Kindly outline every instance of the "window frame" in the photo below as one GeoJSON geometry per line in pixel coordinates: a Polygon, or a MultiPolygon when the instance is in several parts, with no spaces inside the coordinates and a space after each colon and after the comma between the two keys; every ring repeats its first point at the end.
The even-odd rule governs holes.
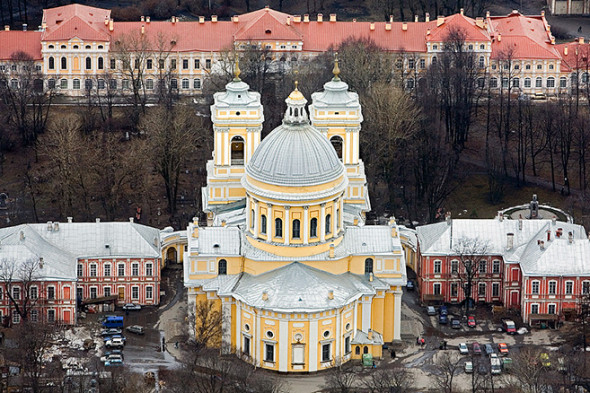
{"type": "Polygon", "coordinates": [[[538,280],[532,280],[531,283],[531,294],[534,295],[539,295],[540,293],[540,281],[538,280]]]}

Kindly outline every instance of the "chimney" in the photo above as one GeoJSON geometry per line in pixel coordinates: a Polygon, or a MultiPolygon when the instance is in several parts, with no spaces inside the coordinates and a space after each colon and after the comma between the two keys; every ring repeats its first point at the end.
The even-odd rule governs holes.
{"type": "Polygon", "coordinates": [[[390,15],[389,22],[389,23],[393,23],[393,15],[390,15]]]}
{"type": "Polygon", "coordinates": [[[452,218],[451,212],[447,212],[445,215],[445,220],[447,224],[447,225],[451,225],[452,220],[451,216],[452,218]]]}
{"type": "Polygon", "coordinates": [[[546,32],[550,32],[550,28],[551,26],[550,25],[546,25],[546,32]]]}
{"type": "Polygon", "coordinates": [[[408,26],[407,23],[403,22],[402,25],[402,31],[407,31],[408,26]]]}
{"type": "Polygon", "coordinates": [[[500,211],[498,211],[497,217],[498,221],[502,222],[504,217],[502,212],[500,211]]]}
{"type": "Polygon", "coordinates": [[[579,37],[578,42],[580,45],[584,44],[584,37],[579,37]]]}
{"type": "Polygon", "coordinates": [[[430,29],[427,29],[426,35],[430,35],[430,29]]]}
{"type": "Polygon", "coordinates": [[[262,299],[263,301],[267,301],[268,299],[268,295],[267,291],[263,291],[262,295],[262,299]]]}
{"type": "Polygon", "coordinates": [[[498,33],[497,37],[497,41],[500,42],[501,42],[501,33],[498,33]]]}
{"type": "Polygon", "coordinates": [[[295,15],[293,18],[293,22],[296,23],[300,23],[301,21],[301,16],[299,15],[295,15]]]}
{"type": "Polygon", "coordinates": [[[511,250],[513,248],[514,242],[514,233],[507,233],[507,250],[511,250]]]}
{"type": "Polygon", "coordinates": [[[143,23],[141,26],[141,34],[144,35],[145,33],[145,26],[143,23]]]}
{"type": "Polygon", "coordinates": [[[369,340],[373,340],[373,333],[372,329],[368,329],[367,337],[369,340]]]}
{"type": "Polygon", "coordinates": [[[317,15],[317,22],[323,22],[323,14],[319,13],[317,15]]]}
{"type": "Polygon", "coordinates": [[[107,26],[109,22],[109,20],[108,16],[105,16],[104,23],[105,26],[107,26]]]}
{"type": "Polygon", "coordinates": [[[202,24],[205,22],[205,17],[203,16],[199,16],[199,23],[202,24]]]}
{"type": "Polygon", "coordinates": [[[146,16],[146,23],[150,24],[149,23],[151,22],[151,20],[150,16],[146,16]]]}
{"type": "Polygon", "coordinates": [[[23,31],[27,31],[28,26],[29,25],[25,23],[23,24],[22,25],[22,29],[23,31]]]}
{"type": "Polygon", "coordinates": [[[39,260],[39,268],[42,269],[43,269],[44,265],[44,261],[43,257],[40,257],[39,260]]]}
{"type": "Polygon", "coordinates": [[[486,11],[486,19],[490,17],[490,12],[488,11],[486,11]]]}
{"type": "Polygon", "coordinates": [[[569,231],[571,232],[568,232],[568,243],[571,244],[573,243],[573,232],[569,231]]]}
{"type": "Polygon", "coordinates": [[[223,227],[225,227],[227,225],[226,220],[222,220],[221,225],[223,227]]]}
{"type": "Polygon", "coordinates": [[[329,252],[329,256],[330,258],[334,258],[335,256],[335,248],[334,243],[331,243],[330,246],[329,252]]]}
{"type": "Polygon", "coordinates": [[[374,278],[374,274],[371,272],[369,275],[369,281],[372,282],[373,282],[374,278]]]}
{"type": "Polygon", "coordinates": [[[523,226],[523,220],[524,219],[520,218],[518,220],[518,229],[521,230],[522,230],[523,226]]]}
{"type": "Polygon", "coordinates": [[[391,25],[390,23],[386,23],[385,26],[385,30],[387,31],[391,31],[391,25]]]}
{"type": "Polygon", "coordinates": [[[359,221],[358,217],[355,217],[353,221],[353,225],[356,226],[358,226],[359,222],[359,221]]]}
{"type": "Polygon", "coordinates": [[[23,241],[25,240],[25,235],[24,231],[20,231],[20,240],[23,241]]]}
{"type": "Polygon", "coordinates": [[[547,236],[547,242],[550,242],[551,240],[551,230],[547,230],[546,232],[547,236]]]}
{"type": "Polygon", "coordinates": [[[73,217],[67,217],[67,221],[70,225],[73,221],[73,217]]]}
{"type": "Polygon", "coordinates": [[[376,23],[372,22],[370,24],[370,31],[374,31],[375,29],[375,24],[376,23]]]}
{"type": "Polygon", "coordinates": [[[134,223],[134,217],[129,217],[129,221],[130,223],[134,223]]]}
{"type": "Polygon", "coordinates": [[[438,16],[437,19],[437,27],[438,27],[444,24],[445,20],[444,16],[438,16]]]}
{"type": "Polygon", "coordinates": [[[171,19],[172,24],[175,24],[176,22],[176,17],[174,16],[172,16],[171,19]]]}
{"type": "Polygon", "coordinates": [[[431,14],[427,13],[425,15],[425,22],[429,22],[430,20],[430,15],[431,14]]]}
{"type": "Polygon", "coordinates": [[[140,19],[141,22],[145,22],[145,17],[143,16],[141,16],[140,19]]]}
{"type": "Polygon", "coordinates": [[[10,26],[9,25],[5,25],[4,28],[5,31],[10,31],[10,26]]]}
{"type": "Polygon", "coordinates": [[[330,14],[330,22],[336,22],[336,14],[330,14]]]}
{"type": "Polygon", "coordinates": [[[460,15],[462,15],[463,17],[464,13],[464,9],[462,8],[460,8],[460,15]]]}
{"type": "Polygon", "coordinates": [[[96,218],[96,223],[100,223],[100,218],[96,218]]]}
{"type": "Polygon", "coordinates": [[[114,22],[111,18],[111,20],[109,20],[109,30],[111,33],[114,29],[114,22]]]}
{"type": "Polygon", "coordinates": [[[214,23],[216,23],[218,20],[218,16],[216,15],[212,15],[211,17],[211,21],[214,23]]]}
{"type": "Polygon", "coordinates": [[[328,298],[331,300],[335,299],[334,298],[334,291],[332,290],[330,290],[328,294],[328,298]]]}
{"type": "Polygon", "coordinates": [[[197,217],[193,217],[192,222],[193,220],[193,225],[196,226],[200,225],[199,224],[199,218],[197,217]]]}
{"type": "Polygon", "coordinates": [[[306,23],[308,23],[310,21],[309,18],[309,14],[304,14],[304,19],[302,20],[306,23]]]}
{"type": "Polygon", "coordinates": [[[545,16],[545,12],[543,9],[541,12],[541,16],[544,17],[545,16]]]}
{"type": "Polygon", "coordinates": [[[568,46],[566,46],[568,45],[564,46],[564,55],[567,56],[568,54],[568,46]]]}
{"type": "Polygon", "coordinates": [[[289,16],[287,16],[286,21],[286,25],[289,26],[291,25],[291,17],[289,16]]]}
{"type": "Polygon", "coordinates": [[[540,250],[544,250],[545,249],[545,245],[544,241],[540,240],[538,240],[538,245],[539,243],[540,250]]]}
{"type": "Polygon", "coordinates": [[[557,222],[556,216],[553,216],[552,219],[552,224],[553,226],[556,225],[556,220],[557,222]]]}
{"type": "Polygon", "coordinates": [[[555,45],[555,37],[553,36],[551,36],[551,44],[554,45],[555,45]]]}
{"type": "Polygon", "coordinates": [[[556,232],[556,237],[559,238],[562,236],[563,230],[562,228],[558,228],[556,232]]]}
{"type": "Polygon", "coordinates": [[[415,15],[414,17],[414,21],[416,24],[419,20],[419,19],[418,15],[415,15]]]}
{"type": "Polygon", "coordinates": [[[51,231],[53,230],[53,226],[51,221],[48,221],[47,224],[47,231],[51,231]]]}
{"type": "Polygon", "coordinates": [[[59,222],[54,222],[53,227],[53,231],[55,232],[59,231],[59,222]]]}

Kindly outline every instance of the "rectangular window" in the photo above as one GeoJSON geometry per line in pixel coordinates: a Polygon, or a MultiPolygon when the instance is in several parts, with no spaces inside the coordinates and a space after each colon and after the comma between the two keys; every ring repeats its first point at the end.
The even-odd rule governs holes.
{"type": "Polygon", "coordinates": [[[420,59],[419,64],[420,69],[425,69],[425,59],[420,59]]]}
{"type": "Polygon", "coordinates": [[[555,86],[555,79],[551,77],[547,79],[547,87],[550,88],[554,88],[555,86]]]}
{"type": "Polygon", "coordinates": [[[483,297],[486,295],[486,284],[484,283],[479,283],[478,286],[478,296],[483,297]]]}
{"type": "Polygon", "coordinates": [[[110,79],[109,82],[109,88],[113,90],[116,90],[117,88],[117,80],[115,79],[110,79]]]}
{"type": "Polygon", "coordinates": [[[138,276],[139,274],[139,264],[135,263],[133,263],[132,266],[132,275],[134,276],[138,276]]]}
{"type": "Polygon", "coordinates": [[[186,79],[182,79],[182,89],[188,89],[189,87],[189,80],[185,78],[186,79]]]}
{"type": "Polygon", "coordinates": [[[582,294],[589,294],[590,292],[590,282],[586,281],[584,281],[582,287],[582,294]]]}
{"type": "Polygon", "coordinates": [[[485,260],[481,260],[479,264],[479,273],[484,274],[486,273],[487,268],[487,264],[485,260]]]}
{"type": "Polygon", "coordinates": [[[124,79],[123,81],[122,79],[122,89],[129,89],[130,85],[130,83],[128,79],[124,79]]]}
{"type": "Polygon", "coordinates": [[[116,67],[116,59],[112,58],[110,60],[110,69],[115,69],[116,67]]]}
{"type": "Polygon", "coordinates": [[[351,353],[351,340],[350,336],[346,336],[345,339],[345,354],[347,354],[351,353]]]}
{"type": "Polygon", "coordinates": [[[20,300],[20,288],[18,287],[13,287],[12,290],[12,296],[14,300],[20,300]]]}
{"type": "Polygon", "coordinates": [[[250,356],[250,338],[245,336],[244,337],[244,344],[242,350],[244,355],[249,356],[250,356]]]}
{"type": "Polygon", "coordinates": [[[175,59],[171,59],[170,65],[171,63],[171,69],[175,70],[177,67],[177,60],[175,59]]]}
{"type": "Polygon", "coordinates": [[[409,59],[408,62],[408,66],[410,69],[414,69],[415,67],[415,60],[413,59],[409,59]]]}
{"type": "Polygon", "coordinates": [[[77,287],[76,290],[76,294],[77,298],[82,299],[83,297],[83,288],[81,287],[77,287]]]}
{"type": "Polygon", "coordinates": [[[434,274],[440,274],[441,272],[441,266],[442,262],[438,260],[436,261],[434,261],[434,271],[433,269],[434,274]]]}
{"type": "Polygon", "coordinates": [[[498,82],[497,78],[491,78],[490,81],[490,88],[497,88],[498,83],[496,82],[498,82]]]}
{"type": "Polygon", "coordinates": [[[211,59],[206,59],[206,63],[205,65],[206,69],[211,69],[211,59]]]}
{"type": "Polygon", "coordinates": [[[119,264],[118,267],[118,276],[120,277],[125,276],[125,265],[123,264],[119,264]]]}
{"type": "Polygon", "coordinates": [[[556,312],[556,305],[554,304],[549,304],[548,307],[548,314],[555,314],[556,312]]]}
{"type": "Polygon", "coordinates": [[[159,59],[159,67],[160,69],[164,69],[165,67],[165,60],[163,59],[159,59]]]}
{"type": "Polygon", "coordinates": [[[508,78],[504,77],[502,79],[502,88],[506,89],[507,88],[509,87],[509,82],[508,78]]]}
{"type": "Polygon", "coordinates": [[[140,67],[140,61],[139,59],[135,59],[134,62],[134,67],[135,69],[139,69],[140,67]]]}
{"type": "Polygon", "coordinates": [[[30,288],[30,298],[33,299],[33,300],[38,298],[38,288],[35,286],[34,286],[30,288]]]}
{"type": "Polygon", "coordinates": [[[536,87],[538,88],[542,87],[542,78],[537,78],[536,81],[536,87]]]}
{"type": "Polygon", "coordinates": [[[492,286],[492,296],[495,297],[499,297],[499,283],[493,283],[492,286]]]}
{"type": "Polygon", "coordinates": [[[437,283],[433,284],[433,294],[436,295],[440,295],[441,293],[441,285],[440,283],[437,283]]]}
{"type": "Polygon", "coordinates": [[[531,307],[531,314],[538,314],[539,312],[539,305],[537,304],[532,304],[531,307]]]}
{"type": "MultiPolygon", "coordinates": [[[[3,289],[4,288],[0,287],[0,300],[4,299],[3,298],[3,289]]],[[[1,323],[1,319],[0,321],[1,323]]]]}
{"type": "Polygon", "coordinates": [[[97,265],[95,264],[91,264],[90,267],[90,276],[92,277],[96,277],[97,275],[97,265]]]}
{"type": "Polygon", "coordinates": [[[171,88],[174,89],[178,89],[178,80],[176,79],[171,79],[171,88]]]}
{"type": "Polygon", "coordinates": [[[567,79],[565,77],[561,77],[560,79],[560,83],[559,87],[562,88],[566,88],[567,86],[567,79]]]}
{"type": "Polygon", "coordinates": [[[20,315],[15,309],[12,314],[12,320],[13,324],[17,324],[20,323],[20,315]]]}
{"type": "Polygon", "coordinates": [[[49,79],[48,82],[48,88],[51,89],[55,89],[56,87],[56,80],[54,79],[49,79]]]}
{"type": "Polygon", "coordinates": [[[47,320],[50,324],[51,323],[55,322],[55,310],[51,309],[47,311],[47,320]]]}
{"type": "Polygon", "coordinates": [[[132,299],[136,300],[139,299],[139,287],[135,286],[133,287],[132,288],[132,299]]]}
{"type": "Polygon", "coordinates": [[[195,59],[194,62],[194,68],[196,69],[200,69],[200,59],[195,59]]]}
{"type": "Polygon", "coordinates": [[[531,79],[529,78],[525,78],[524,83],[524,87],[526,88],[530,88],[531,86],[531,79]]]}
{"type": "Polygon", "coordinates": [[[322,345],[322,360],[323,362],[327,362],[331,360],[331,343],[327,343],[322,345]]]}
{"type": "Polygon", "coordinates": [[[153,90],[154,88],[154,80],[152,79],[147,79],[146,82],[146,89],[149,90],[153,90]]]}
{"type": "Polygon", "coordinates": [[[194,79],[194,81],[193,85],[194,89],[201,89],[201,80],[197,78],[198,79],[194,79]]]}
{"type": "Polygon", "coordinates": [[[99,90],[101,90],[105,89],[105,80],[103,79],[99,79],[97,85],[99,90]]]}
{"type": "Polygon", "coordinates": [[[78,264],[77,269],[77,275],[78,277],[82,277],[83,275],[83,266],[82,264],[78,264]]]}
{"type": "Polygon", "coordinates": [[[153,60],[151,59],[147,59],[146,64],[146,68],[150,70],[153,68],[153,60]]]}
{"type": "Polygon", "coordinates": [[[531,293],[535,295],[538,295],[539,293],[539,281],[533,281],[531,285],[531,293]]]}
{"type": "Polygon", "coordinates": [[[274,362],[274,344],[265,343],[265,361],[270,362],[274,362]]]}
{"type": "Polygon", "coordinates": [[[153,299],[153,287],[149,286],[147,286],[146,289],[146,299],[153,299]]]}
{"type": "Polygon", "coordinates": [[[500,272],[500,261],[498,260],[494,260],[493,263],[493,274],[499,274],[500,272]]]}
{"type": "Polygon", "coordinates": [[[458,269],[459,261],[455,260],[454,260],[452,261],[451,262],[451,272],[452,274],[456,274],[458,273],[458,269]]]}
{"type": "Polygon", "coordinates": [[[103,293],[105,297],[111,296],[111,288],[107,286],[103,288],[103,293]]]}
{"type": "Polygon", "coordinates": [[[97,288],[95,287],[91,287],[90,290],[90,298],[92,299],[96,299],[97,297],[97,288]]]}
{"type": "Polygon", "coordinates": [[[111,265],[109,264],[105,264],[104,267],[104,276],[109,277],[111,276],[111,265]]]}
{"type": "Polygon", "coordinates": [[[567,281],[565,284],[565,294],[568,295],[572,295],[573,293],[573,282],[571,281],[567,281]]]}
{"type": "Polygon", "coordinates": [[[81,88],[81,83],[79,79],[74,79],[73,82],[73,89],[78,90],[81,88]]]}
{"type": "Polygon", "coordinates": [[[458,284],[456,283],[451,283],[451,297],[457,297],[458,295],[458,284]]]}
{"type": "Polygon", "coordinates": [[[557,282],[555,281],[550,281],[548,287],[548,294],[553,295],[557,294],[556,293],[556,290],[557,282]]]}
{"type": "Polygon", "coordinates": [[[38,311],[36,310],[31,310],[30,317],[32,322],[38,322],[38,311]]]}
{"type": "Polygon", "coordinates": [[[148,276],[152,276],[153,274],[153,267],[152,263],[147,263],[146,266],[146,271],[145,275],[148,276]]]}
{"type": "Polygon", "coordinates": [[[53,300],[54,298],[55,300],[55,287],[51,286],[50,285],[47,289],[47,299],[53,300]]]}
{"type": "Polygon", "coordinates": [[[183,59],[182,62],[182,66],[184,70],[185,68],[185,70],[189,68],[189,60],[187,59],[183,59]]]}

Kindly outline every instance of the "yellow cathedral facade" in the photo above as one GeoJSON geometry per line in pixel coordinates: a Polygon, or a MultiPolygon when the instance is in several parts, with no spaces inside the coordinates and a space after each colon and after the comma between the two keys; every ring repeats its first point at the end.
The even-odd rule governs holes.
{"type": "Polygon", "coordinates": [[[240,80],[238,66],[234,79],[226,85],[226,90],[215,94],[211,112],[214,136],[213,158],[207,163],[207,186],[202,189],[203,208],[207,215],[207,226],[200,226],[197,218],[187,227],[187,247],[184,257],[184,282],[188,290],[189,314],[198,302],[210,301],[223,313],[222,332],[218,340],[223,353],[234,353],[259,367],[280,372],[316,372],[369,354],[377,358],[382,357],[382,344],[400,339],[400,323],[402,288],[406,283],[406,263],[396,220],[391,218],[388,225],[365,225],[365,214],[370,208],[364,167],[359,155],[359,135],[363,118],[358,96],[340,79],[337,62],[333,79],[325,84],[323,91],[312,94],[311,105],[296,87],[286,100],[287,107],[282,124],[261,141],[261,133],[264,117],[259,93],[249,91],[249,86],[240,80]]]}

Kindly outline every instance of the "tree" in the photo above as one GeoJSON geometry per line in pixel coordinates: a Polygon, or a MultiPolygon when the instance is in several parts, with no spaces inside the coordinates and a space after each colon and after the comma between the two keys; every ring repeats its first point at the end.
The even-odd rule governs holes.
{"type": "Polygon", "coordinates": [[[199,300],[194,305],[194,309],[189,316],[190,323],[188,325],[189,335],[194,335],[192,342],[192,348],[191,353],[193,357],[189,363],[193,365],[197,363],[200,357],[200,353],[208,348],[219,348],[222,344],[223,323],[224,317],[220,308],[214,301],[208,300],[199,300]]]}
{"type": "MultiPolygon", "coordinates": [[[[9,259],[0,259],[0,284],[6,297],[7,297],[10,305],[23,321],[28,321],[31,311],[35,306],[39,298],[38,289],[30,290],[34,285],[39,282],[39,277],[40,261],[36,259],[27,259],[23,260],[9,259]]],[[[21,232],[20,236],[24,239],[25,233],[21,232]]]]}
{"type": "Polygon", "coordinates": [[[355,383],[358,377],[357,373],[355,372],[353,362],[342,363],[341,358],[333,360],[331,369],[326,374],[324,378],[324,387],[328,392],[335,393],[350,393],[354,392],[355,383]]]}
{"type": "Polygon", "coordinates": [[[174,216],[177,209],[177,199],[180,180],[185,164],[196,151],[196,146],[207,139],[209,135],[205,128],[202,120],[184,107],[175,107],[171,110],[161,107],[152,111],[141,119],[139,126],[140,131],[146,136],[149,154],[157,172],[164,182],[168,204],[168,211],[174,216]]]}
{"type": "Polygon", "coordinates": [[[369,393],[403,393],[410,392],[412,387],[412,381],[411,376],[405,367],[401,365],[394,365],[394,366],[372,371],[362,379],[362,383],[366,388],[369,393]]]}
{"type": "Polygon", "coordinates": [[[447,393],[453,393],[454,389],[454,385],[453,384],[455,376],[458,375],[461,369],[462,359],[457,359],[457,357],[452,355],[448,352],[444,352],[440,357],[436,367],[438,371],[436,378],[436,383],[440,390],[441,391],[447,393]]]}
{"type": "Polygon", "coordinates": [[[460,237],[453,246],[453,253],[460,262],[456,273],[454,273],[458,278],[464,291],[465,299],[466,315],[469,314],[469,310],[472,299],[472,293],[474,286],[476,286],[479,280],[479,263],[487,263],[486,260],[479,260],[480,258],[485,257],[488,249],[488,243],[478,238],[460,237]]]}

